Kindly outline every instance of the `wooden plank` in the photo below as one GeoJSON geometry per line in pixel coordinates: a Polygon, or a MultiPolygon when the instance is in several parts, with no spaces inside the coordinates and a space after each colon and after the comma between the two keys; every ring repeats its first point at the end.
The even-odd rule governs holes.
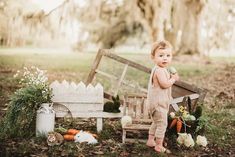
{"type": "MultiPolygon", "coordinates": [[[[175,103],[179,103],[182,102],[185,96],[181,96],[183,97],[174,98],[171,103],[171,104],[175,103]]],[[[192,99],[190,100],[193,100],[199,98],[199,94],[192,94],[190,95],[185,95],[188,96],[192,99]]]]}
{"type": "Polygon", "coordinates": [[[135,116],[134,111],[133,101],[128,99],[128,103],[129,101],[128,106],[128,115],[132,117],[134,117],[135,116]]]}
{"type": "MultiPolygon", "coordinates": [[[[76,112],[72,114],[72,117],[75,118],[77,117],[82,118],[95,118],[99,117],[104,118],[120,118],[124,115],[121,113],[111,113],[105,112],[99,111],[101,112],[76,112]]],[[[68,115],[68,112],[64,112],[62,111],[60,112],[56,112],[56,117],[65,117],[63,116],[68,115]]]]}
{"type": "Polygon", "coordinates": [[[191,85],[185,82],[179,81],[177,81],[174,85],[174,86],[178,86],[179,88],[183,89],[196,93],[200,94],[198,99],[198,103],[202,104],[206,95],[207,91],[207,90],[199,88],[193,85],[191,85]]]}
{"type": "Polygon", "coordinates": [[[118,77],[115,76],[102,71],[98,69],[96,69],[95,72],[100,74],[111,79],[118,80],[118,77]]]}
{"type": "Polygon", "coordinates": [[[93,79],[95,75],[95,71],[98,67],[102,57],[103,50],[101,49],[100,48],[96,56],[95,61],[94,61],[90,72],[87,79],[86,83],[87,85],[92,82],[93,79]]]}
{"type": "Polygon", "coordinates": [[[147,107],[147,103],[146,99],[142,98],[144,99],[143,112],[143,117],[144,119],[148,119],[149,117],[148,108],[147,107]]]}
{"type": "Polygon", "coordinates": [[[128,104],[126,104],[130,102],[127,101],[127,96],[124,96],[123,105],[123,116],[127,115],[127,108],[128,104]]]}
{"type": "Polygon", "coordinates": [[[196,92],[193,92],[184,88],[182,88],[178,86],[173,86],[172,91],[172,97],[174,98],[182,96],[192,94],[196,92]]]}
{"type": "Polygon", "coordinates": [[[139,119],[142,117],[141,106],[142,106],[141,99],[138,99],[138,100],[136,104],[136,118],[139,119]]]}
{"type": "Polygon", "coordinates": [[[116,89],[114,95],[115,97],[118,93],[118,91],[123,81],[127,71],[128,65],[129,64],[126,64],[123,71],[121,76],[118,82],[117,88],[116,89]]]}
{"type": "Polygon", "coordinates": [[[124,64],[128,64],[130,66],[145,72],[150,73],[151,73],[151,69],[146,67],[142,65],[126,59],[117,55],[113,54],[110,50],[104,49],[103,51],[103,55],[107,57],[115,60],[124,64]]]}
{"type": "Polygon", "coordinates": [[[134,123],[151,123],[152,121],[149,116],[148,118],[138,119],[133,118],[132,121],[134,123]]]}
{"type": "Polygon", "coordinates": [[[122,128],[127,131],[138,130],[149,130],[150,125],[140,124],[128,124],[130,125],[126,125],[122,128]]]}

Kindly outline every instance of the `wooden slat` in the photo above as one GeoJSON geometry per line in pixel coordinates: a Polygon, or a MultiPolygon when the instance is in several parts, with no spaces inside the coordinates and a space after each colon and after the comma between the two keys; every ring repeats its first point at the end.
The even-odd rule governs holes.
{"type": "Polygon", "coordinates": [[[114,93],[115,97],[118,93],[118,91],[123,81],[127,71],[128,65],[129,64],[126,64],[123,71],[121,76],[118,82],[117,89],[116,87],[115,94],[114,93]]]}
{"type": "Polygon", "coordinates": [[[137,103],[136,104],[136,118],[139,119],[143,116],[140,115],[142,115],[141,110],[141,99],[138,99],[137,103]]]}
{"type": "Polygon", "coordinates": [[[124,126],[123,129],[128,131],[129,129],[129,131],[134,130],[149,130],[150,125],[140,124],[131,124],[124,126]]]}
{"type": "Polygon", "coordinates": [[[128,115],[132,117],[134,117],[134,112],[133,99],[132,101],[128,100],[129,104],[128,102],[128,115]]]}
{"type": "MultiPolygon", "coordinates": [[[[95,118],[99,117],[104,118],[120,118],[124,115],[121,113],[111,113],[105,112],[99,111],[101,112],[76,112],[72,114],[72,117],[87,118],[95,118]]],[[[63,117],[69,114],[67,113],[69,112],[63,111],[65,112],[61,111],[60,112],[56,112],[56,117],[63,117]]]]}
{"type": "Polygon", "coordinates": [[[133,118],[133,120],[132,118],[133,123],[151,123],[152,121],[149,116],[148,118],[138,119],[133,118]]]}
{"type": "Polygon", "coordinates": [[[145,72],[150,73],[151,73],[151,69],[146,67],[142,65],[126,59],[122,57],[116,55],[111,52],[110,50],[104,49],[103,52],[104,56],[108,57],[109,58],[113,59],[120,62],[124,64],[128,64],[130,66],[145,72]]]}
{"type": "Polygon", "coordinates": [[[111,79],[118,80],[118,77],[115,76],[102,71],[98,69],[96,69],[95,72],[100,74],[111,79]]]}
{"type": "MultiPolygon", "coordinates": [[[[174,98],[172,102],[171,101],[171,105],[173,103],[178,103],[182,102],[182,101],[185,96],[181,96],[183,97],[174,98]]],[[[188,96],[192,99],[190,100],[193,100],[199,98],[199,94],[191,94],[189,95],[185,95],[188,96]]]]}
{"type": "Polygon", "coordinates": [[[147,106],[147,102],[146,99],[142,98],[144,99],[143,114],[144,114],[143,117],[145,119],[149,118],[148,110],[147,106]]]}
{"type": "Polygon", "coordinates": [[[98,67],[102,57],[102,53],[103,53],[102,49],[100,49],[97,54],[94,62],[93,63],[92,67],[87,79],[86,83],[87,85],[92,82],[93,79],[95,75],[95,71],[98,67]]]}

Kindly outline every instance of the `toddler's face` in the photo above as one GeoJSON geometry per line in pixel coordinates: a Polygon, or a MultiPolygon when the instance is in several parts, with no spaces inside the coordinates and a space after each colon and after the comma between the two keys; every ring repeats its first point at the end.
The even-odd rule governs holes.
{"type": "Polygon", "coordinates": [[[172,60],[172,53],[170,48],[166,49],[162,49],[158,50],[155,52],[155,56],[152,57],[154,58],[152,58],[155,64],[163,68],[167,67],[171,62],[172,60]]]}

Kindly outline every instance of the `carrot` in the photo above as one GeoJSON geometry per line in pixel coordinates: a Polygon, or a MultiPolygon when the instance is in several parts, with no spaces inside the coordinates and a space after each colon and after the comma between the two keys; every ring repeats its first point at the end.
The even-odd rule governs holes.
{"type": "Polygon", "coordinates": [[[94,137],[97,138],[99,136],[96,134],[94,134],[89,131],[85,131],[90,134],[94,137]]]}
{"type": "Polygon", "coordinates": [[[175,126],[177,122],[177,118],[173,119],[169,127],[170,128],[174,127],[175,126]]]}
{"type": "Polygon", "coordinates": [[[92,134],[93,137],[97,138],[99,136],[96,134],[92,134]]]}
{"type": "Polygon", "coordinates": [[[75,135],[81,131],[74,129],[68,129],[67,132],[67,134],[74,135],[75,135]]]}
{"type": "Polygon", "coordinates": [[[177,132],[178,134],[181,130],[182,126],[182,122],[179,118],[177,122],[177,128],[176,126],[177,132]]]}
{"type": "Polygon", "coordinates": [[[74,139],[74,135],[70,135],[66,134],[62,137],[64,137],[64,140],[71,141],[75,140],[74,139]]]}

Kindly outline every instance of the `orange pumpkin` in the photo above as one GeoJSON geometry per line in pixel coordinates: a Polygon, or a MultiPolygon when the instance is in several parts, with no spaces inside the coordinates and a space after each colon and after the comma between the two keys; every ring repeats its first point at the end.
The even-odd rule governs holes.
{"type": "Polygon", "coordinates": [[[75,140],[74,139],[74,135],[65,134],[63,137],[64,137],[64,140],[71,141],[75,140]]]}
{"type": "Polygon", "coordinates": [[[75,135],[81,131],[74,129],[68,129],[67,132],[67,134],[74,135],[75,135]]]}

